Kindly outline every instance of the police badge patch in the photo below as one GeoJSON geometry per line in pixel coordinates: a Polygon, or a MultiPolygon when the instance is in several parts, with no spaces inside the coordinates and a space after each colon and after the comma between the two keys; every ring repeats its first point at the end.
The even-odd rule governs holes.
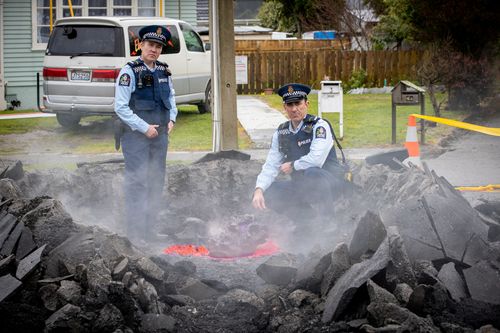
{"type": "Polygon", "coordinates": [[[125,73],[121,75],[119,79],[119,85],[122,86],[130,86],[130,75],[125,73]]]}
{"type": "Polygon", "coordinates": [[[316,128],[315,135],[316,138],[326,138],[326,131],[324,127],[322,126],[320,126],[316,128]]]}

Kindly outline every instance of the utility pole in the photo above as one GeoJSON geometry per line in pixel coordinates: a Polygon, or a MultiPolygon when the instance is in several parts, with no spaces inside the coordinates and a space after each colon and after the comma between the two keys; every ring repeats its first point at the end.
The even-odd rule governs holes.
{"type": "MultiPolygon", "coordinates": [[[[3,110],[7,108],[6,102],[4,96],[5,96],[4,77],[4,62],[3,51],[4,47],[3,43],[3,23],[0,23],[0,110],[3,110]]],[[[0,0],[0,19],[3,19],[3,11],[4,1],[0,0]]]]}
{"type": "Polygon", "coordinates": [[[212,55],[212,111],[213,125],[213,151],[218,152],[222,150],[230,150],[238,148],[236,100],[236,87],[234,41],[234,26],[233,1],[223,0],[210,0],[210,40],[212,47],[211,55],[212,55]]]}

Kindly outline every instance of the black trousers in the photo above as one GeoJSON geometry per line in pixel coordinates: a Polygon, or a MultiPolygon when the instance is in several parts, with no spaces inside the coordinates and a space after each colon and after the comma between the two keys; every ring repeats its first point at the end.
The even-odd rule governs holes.
{"type": "Polygon", "coordinates": [[[272,209],[287,216],[294,221],[300,222],[306,220],[311,219],[318,215],[329,215],[323,217],[330,217],[333,212],[333,205],[335,200],[340,194],[344,180],[321,168],[314,167],[301,171],[295,171],[291,180],[279,180],[274,182],[265,192],[266,205],[272,209]]]}

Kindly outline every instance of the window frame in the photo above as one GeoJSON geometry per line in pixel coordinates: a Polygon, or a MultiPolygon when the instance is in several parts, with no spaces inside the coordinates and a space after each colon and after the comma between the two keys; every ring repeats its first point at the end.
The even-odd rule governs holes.
{"type": "MultiPolygon", "coordinates": [[[[37,38],[39,25],[38,18],[38,0],[32,0],[32,19],[31,17],[32,25],[32,50],[37,51],[41,50],[45,50],[47,46],[47,42],[38,42],[37,38]]],[[[53,0],[53,5],[55,12],[54,22],[58,19],[63,17],[63,0],[53,0]]],[[[126,7],[120,6],[113,6],[113,0],[106,0],[106,16],[113,16],[113,8],[124,8],[126,7]]],[[[82,8],[82,16],[88,16],[89,5],[88,7],[89,0],[82,0],[82,6],[75,6],[78,8],[82,8]]],[[[138,0],[131,0],[132,16],[138,16],[138,0]]],[[[155,16],[163,16],[159,11],[159,0],[154,0],[155,9],[155,16]]],[[[151,7],[140,7],[143,8],[151,9],[151,7]]],[[[66,5],[65,8],[69,8],[66,5]]],[[[93,17],[99,17],[98,15],[93,17]]]]}

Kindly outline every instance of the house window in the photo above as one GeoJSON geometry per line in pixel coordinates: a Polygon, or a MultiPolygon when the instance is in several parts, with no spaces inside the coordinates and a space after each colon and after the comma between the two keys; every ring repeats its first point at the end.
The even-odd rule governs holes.
{"type": "MultiPolygon", "coordinates": [[[[82,2],[84,0],[73,0],[71,1],[72,5],[72,8],[74,16],[82,16],[82,9],[83,11],[82,2]]],[[[69,5],[68,0],[63,0],[62,7],[62,16],[65,17],[70,17],[71,13],[69,5]]]]}
{"type": "MultiPolygon", "coordinates": [[[[158,8],[158,0],[71,0],[73,16],[155,16],[159,15],[158,8]]],[[[32,5],[33,49],[45,49],[50,35],[50,4],[51,0],[32,0],[32,5]]],[[[56,19],[71,16],[71,12],[68,0],[52,0],[52,22],[54,23],[56,19]]]]}
{"type": "Polygon", "coordinates": [[[128,16],[132,15],[132,0],[113,0],[113,16],[128,16]]]}
{"type": "MultiPolygon", "coordinates": [[[[47,43],[48,39],[50,35],[50,0],[37,0],[36,15],[35,13],[36,19],[36,43],[47,43]]],[[[52,12],[53,20],[56,16],[56,8],[54,5],[52,12]]]]}
{"type": "Polygon", "coordinates": [[[155,0],[138,0],[138,16],[155,16],[155,0]]]}
{"type": "Polygon", "coordinates": [[[107,14],[107,1],[105,0],[88,0],[88,15],[91,16],[106,16],[107,14]]]}

